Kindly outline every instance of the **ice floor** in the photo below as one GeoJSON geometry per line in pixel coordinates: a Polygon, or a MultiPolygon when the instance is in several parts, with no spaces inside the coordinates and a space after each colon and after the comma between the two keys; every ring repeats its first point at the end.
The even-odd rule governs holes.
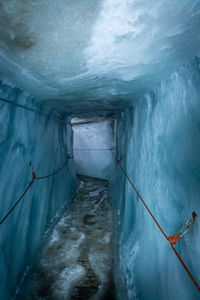
{"type": "Polygon", "coordinates": [[[84,176],[78,176],[79,184],[76,194],[71,205],[53,230],[47,241],[38,264],[29,275],[26,280],[25,286],[17,299],[23,300],[38,299],[36,300],[45,299],[65,300],[72,299],[114,299],[113,290],[114,290],[112,273],[113,263],[113,250],[112,246],[113,238],[113,216],[111,206],[109,202],[108,183],[107,181],[84,176]]]}

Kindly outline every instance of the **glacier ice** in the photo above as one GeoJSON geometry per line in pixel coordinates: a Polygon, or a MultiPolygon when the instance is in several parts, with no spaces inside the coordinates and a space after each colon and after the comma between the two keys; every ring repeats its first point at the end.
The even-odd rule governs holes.
{"type": "MultiPolygon", "coordinates": [[[[72,137],[71,126],[63,124],[37,113],[16,106],[11,104],[0,102],[0,174],[1,178],[0,187],[0,216],[1,220],[25,190],[32,178],[31,170],[28,163],[31,161],[37,176],[42,176],[51,173],[62,166],[67,158],[67,152],[72,152],[72,137]]],[[[2,276],[0,287],[0,298],[7,300],[12,298],[27,267],[34,262],[38,248],[44,235],[47,230],[59,217],[59,215],[70,201],[75,189],[76,185],[74,169],[72,160],[67,167],[54,177],[35,182],[25,196],[23,200],[1,226],[0,245],[0,268],[2,276]]],[[[0,97],[8,99],[17,104],[24,105],[28,100],[29,106],[35,107],[36,101],[31,97],[17,89],[0,82],[0,97]]]]}
{"type": "Polygon", "coordinates": [[[76,109],[76,104],[72,101],[83,100],[104,100],[104,106],[109,108],[112,102],[126,102],[127,98],[131,100],[151,87],[174,68],[194,56],[199,56],[199,24],[200,7],[199,0],[172,0],[166,1],[162,0],[130,0],[124,1],[118,0],[84,1],[58,0],[51,3],[47,0],[35,0],[30,2],[19,0],[2,0],[0,6],[0,19],[1,49],[0,54],[1,74],[13,81],[24,90],[28,90],[31,94],[42,100],[53,100],[55,107],[60,102],[68,108],[76,109]],[[64,98],[68,103],[63,103],[64,98]]]}
{"type": "MultiPolygon", "coordinates": [[[[78,1],[64,0],[49,1],[45,0],[2,0],[0,4],[0,96],[22,105],[30,106],[48,114],[49,118],[0,102],[0,162],[1,188],[0,215],[4,214],[27,185],[31,174],[28,164],[31,159],[37,174],[44,175],[61,166],[68,152],[75,157],[77,171],[84,174],[109,179],[116,221],[115,274],[117,298],[122,299],[137,299],[141,300],[170,299],[197,300],[198,296],[196,289],[177,259],[136,196],[119,168],[115,163],[110,153],[94,152],[88,153],[72,151],[72,147],[94,148],[116,146],[115,153],[140,192],[168,235],[177,233],[185,221],[191,218],[192,211],[196,211],[198,215],[196,224],[179,242],[176,247],[197,281],[200,282],[199,246],[199,201],[200,179],[199,141],[200,121],[199,101],[200,87],[199,48],[200,0],[125,0],[78,1]],[[53,120],[59,116],[67,123],[73,117],[85,118],[93,116],[94,124],[74,126],[74,143],[70,124],[64,125],[53,120]],[[112,114],[117,120],[98,122],[99,116],[108,117],[112,114]]],[[[54,179],[35,183],[23,203],[1,228],[1,252],[0,267],[2,278],[0,285],[0,298],[9,300],[34,261],[41,239],[65,206],[69,204],[76,185],[74,160],[71,159],[65,171],[54,179]]],[[[96,256],[92,253],[91,260],[96,256]]]]}
{"type": "MultiPolygon", "coordinates": [[[[200,159],[199,155],[200,141],[199,119],[200,115],[199,97],[200,63],[199,59],[194,59],[191,63],[184,66],[172,74],[155,89],[145,95],[135,104],[134,108],[122,114],[119,120],[118,150],[117,155],[124,157],[121,162],[149,207],[168,236],[179,232],[183,224],[190,219],[194,210],[200,216],[199,196],[200,182],[200,159]]],[[[165,240],[152,219],[126,180],[118,166],[118,173],[113,184],[113,202],[118,215],[118,240],[116,248],[116,256],[120,260],[115,269],[117,293],[120,299],[173,299],[195,300],[199,299],[199,294],[196,288],[170,247],[169,242],[165,240]]],[[[200,228],[199,218],[192,229],[177,243],[176,248],[197,281],[200,282],[199,236],[200,228]]]]}

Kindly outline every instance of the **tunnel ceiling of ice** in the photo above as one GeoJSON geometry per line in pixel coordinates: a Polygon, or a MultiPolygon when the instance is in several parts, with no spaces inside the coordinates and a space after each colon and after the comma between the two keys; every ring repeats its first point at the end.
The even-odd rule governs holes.
{"type": "Polygon", "coordinates": [[[122,109],[157,84],[163,78],[179,65],[191,58],[200,54],[200,34],[199,30],[200,20],[200,1],[194,0],[111,0],[58,0],[54,1],[44,0],[1,0],[0,7],[0,76],[11,81],[37,98],[64,112],[70,111],[78,112],[91,109],[112,111],[122,109]]]}

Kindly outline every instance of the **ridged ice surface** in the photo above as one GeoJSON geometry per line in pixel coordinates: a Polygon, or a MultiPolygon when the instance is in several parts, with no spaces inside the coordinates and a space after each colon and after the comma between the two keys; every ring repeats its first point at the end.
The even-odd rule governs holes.
{"type": "MultiPolygon", "coordinates": [[[[122,112],[117,117],[118,123],[116,128],[117,144],[116,155],[168,235],[178,232],[186,220],[190,219],[193,209],[198,215],[196,224],[181,240],[176,247],[197,281],[200,282],[199,232],[200,156],[200,113],[199,109],[200,81],[199,57],[200,53],[200,0],[194,0],[54,0],[0,0],[0,77],[12,83],[10,88],[4,84],[0,85],[0,95],[20,104],[34,106],[40,100],[68,116],[80,114],[83,119],[87,114],[91,116],[107,116],[114,112],[122,112]],[[25,93],[13,87],[16,85],[26,92],[25,93]],[[36,96],[36,100],[29,96],[26,91],[31,95],[36,96]]],[[[117,290],[117,297],[121,300],[191,300],[197,300],[199,296],[194,285],[173,253],[168,242],[164,239],[125,179],[120,169],[116,167],[113,173],[107,172],[112,158],[98,153],[76,157],[81,172],[95,176],[97,169],[109,176],[116,215],[115,277],[117,290]]],[[[71,128],[30,111],[25,111],[3,103],[1,107],[0,154],[1,193],[0,214],[4,215],[29,182],[31,173],[28,163],[32,161],[38,174],[46,174],[61,166],[71,151],[72,143],[71,128]]],[[[37,189],[32,189],[23,204],[18,207],[9,222],[2,225],[0,239],[1,244],[0,269],[2,276],[0,284],[0,298],[10,300],[24,278],[31,263],[35,260],[38,246],[45,231],[50,225],[59,210],[70,201],[74,188],[74,168],[72,159],[65,171],[53,180],[49,179],[43,185],[37,184],[37,189]]],[[[92,131],[86,143],[79,137],[78,146],[86,145],[90,147],[105,143],[111,138],[106,129],[92,131]]],[[[79,257],[80,248],[86,236],[81,231],[75,243],[65,245],[67,249],[74,245],[74,255],[72,263],[79,257]]],[[[54,291],[61,292],[69,287],[66,282],[66,270],[57,273],[57,286],[54,291]]],[[[85,275],[84,267],[80,265],[71,271],[70,282],[85,275]]],[[[96,258],[94,252],[89,257],[91,266],[95,274],[96,258]]],[[[52,245],[56,245],[58,237],[55,233],[51,241],[52,245]]]]}
{"type": "MultiPolygon", "coordinates": [[[[63,166],[67,159],[67,151],[71,152],[71,130],[70,126],[56,121],[56,120],[8,103],[0,102],[0,214],[0,221],[6,215],[26,189],[32,179],[32,173],[28,163],[31,161],[37,176],[45,176],[55,171],[59,168],[63,166]]],[[[23,279],[24,273],[35,260],[38,247],[47,230],[59,216],[59,215],[70,201],[75,189],[75,174],[73,168],[73,161],[71,160],[60,172],[54,176],[33,183],[33,184],[19,204],[0,227],[0,271],[2,275],[0,283],[0,298],[6,300],[10,300],[23,279]]],[[[8,86],[0,81],[0,97],[8,99],[20,105],[24,105],[28,102],[30,106],[34,108],[35,104],[34,99],[16,88],[8,86]]]]}
{"type": "MultiPolygon", "coordinates": [[[[199,96],[200,70],[199,59],[194,61],[170,76],[156,89],[139,101],[132,111],[128,111],[123,115],[118,140],[119,148],[123,157],[121,162],[131,179],[163,229],[168,236],[179,232],[184,224],[191,219],[193,210],[198,214],[194,225],[180,240],[175,247],[196,280],[200,285],[200,203],[199,199],[200,183],[200,130],[199,126],[200,116],[199,96]]],[[[115,191],[114,202],[118,211],[119,241],[119,266],[116,271],[119,285],[117,284],[119,299],[138,299],[153,300],[157,299],[168,300],[180,299],[187,300],[191,299],[195,300],[199,299],[199,292],[173,252],[169,243],[162,234],[138,197],[124,176],[119,167],[116,166],[120,177],[113,187],[115,191]],[[121,189],[116,190],[116,186],[121,186],[121,189]],[[121,193],[124,186],[125,194],[121,193]]]]}
{"type": "Polygon", "coordinates": [[[41,0],[28,1],[22,0],[2,0],[0,6],[0,32],[1,36],[0,47],[0,54],[1,74],[17,82],[21,87],[42,99],[48,99],[69,100],[68,104],[64,101],[60,102],[58,107],[62,106],[63,110],[69,107],[74,110],[80,109],[72,100],[85,103],[90,100],[95,100],[94,105],[98,107],[100,99],[104,104],[104,109],[115,109],[116,105],[123,106],[119,101],[130,99],[147,90],[176,66],[195,55],[199,56],[199,46],[200,4],[198,0],[172,0],[168,1],[162,0],[129,0],[125,1],[119,0],[74,1],[68,0],[59,0],[55,1],[41,0]]]}

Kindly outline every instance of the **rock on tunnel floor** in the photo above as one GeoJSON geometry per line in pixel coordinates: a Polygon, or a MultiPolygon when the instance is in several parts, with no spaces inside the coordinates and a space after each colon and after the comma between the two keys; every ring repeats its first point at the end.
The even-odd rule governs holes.
{"type": "Polygon", "coordinates": [[[53,299],[57,300],[70,299],[89,299],[93,300],[98,299],[114,299],[114,288],[112,271],[113,267],[113,214],[109,199],[108,182],[104,180],[78,175],[79,186],[71,205],[67,210],[53,230],[42,252],[39,262],[27,278],[25,286],[23,289],[23,294],[19,295],[18,299],[36,299],[53,299]]]}

